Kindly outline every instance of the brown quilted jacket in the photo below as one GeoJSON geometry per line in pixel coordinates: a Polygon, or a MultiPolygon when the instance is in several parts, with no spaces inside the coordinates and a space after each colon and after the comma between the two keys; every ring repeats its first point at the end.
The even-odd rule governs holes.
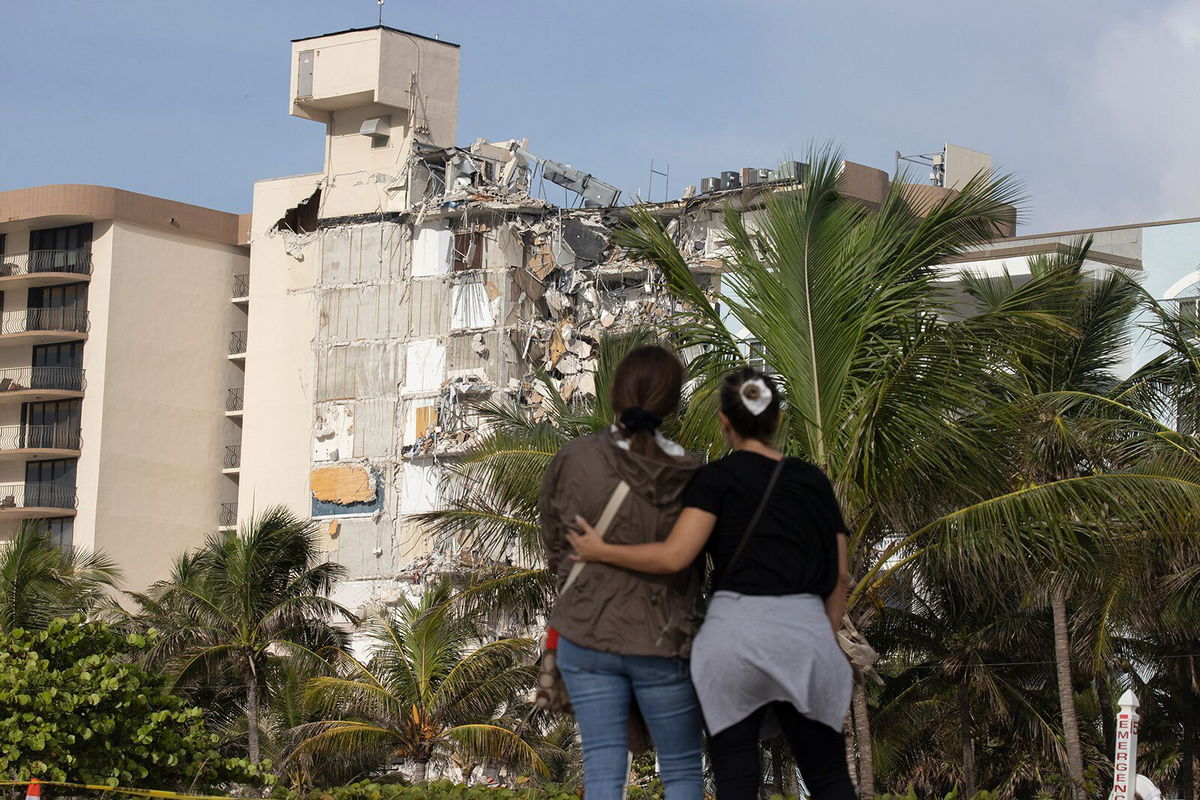
{"type": "MultiPolygon", "coordinates": [[[[632,488],[605,534],[608,542],[631,544],[665,540],[680,512],[683,490],[701,464],[691,456],[672,457],[657,453],[651,458],[620,447],[621,436],[610,428],[573,441],[560,450],[545,473],[540,496],[541,526],[549,567],[557,574],[560,590],[573,565],[565,533],[577,514],[595,524],[621,479],[632,488]]],[[[698,563],[675,575],[650,575],[600,563],[588,563],[568,591],[558,599],[550,624],[572,643],[606,652],[686,658],[702,618],[699,610],[701,574],[698,563]]]]}

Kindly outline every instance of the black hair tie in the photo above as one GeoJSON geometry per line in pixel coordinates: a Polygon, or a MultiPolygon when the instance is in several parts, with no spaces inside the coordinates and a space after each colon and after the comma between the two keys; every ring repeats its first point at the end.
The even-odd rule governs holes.
{"type": "Polygon", "coordinates": [[[630,434],[643,431],[654,432],[662,423],[662,418],[638,406],[634,406],[627,409],[621,414],[620,421],[625,430],[630,434]]]}

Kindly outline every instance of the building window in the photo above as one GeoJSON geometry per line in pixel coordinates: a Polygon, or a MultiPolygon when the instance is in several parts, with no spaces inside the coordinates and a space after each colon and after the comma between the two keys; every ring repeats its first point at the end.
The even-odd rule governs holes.
{"type": "Polygon", "coordinates": [[[22,441],[24,446],[32,448],[78,449],[80,445],[81,411],[81,401],[77,399],[22,404],[22,441]]]}
{"type": "Polygon", "coordinates": [[[1182,319],[1193,321],[1200,319],[1200,298],[1194,297],[1184,298],[1175,300],[1177,307],[1177,312],[1182,319]]]}
{"type": "Polygon", "coordinates": [[[747,362],[750,367],[764,373],[768,372],[765,347],[759,340],[750,340],[748,343],[748,351],[747,362]]]}
{"type": "Polygon", "coordinates": [[[90,247],[93,233],[91,222],[79,225],[31,231],[29,249],[32,253],[28,267],[31,272],[90,272],[90,247]]]}
{"type": "Polygon", "coordinates": [[[33,354],[32,367],[58,367],[81,368],[83,364],[83,342],[71,342],[58,344],[36,345],[32,348],[33,354]]]}
{"type": "Polygon", "coordinates": [[[454,233],[453,271],[477,270],[482,267],[484,249],[486,240],[484,231],[467,231],[454,233]]]}
{"type": "Polygon", "coordinates": [[[31,507],[73,508],[75,504],[77,459],[56,459],[41,461],[27,462],[25,473],[25,506],[31,507]]]}
{"type": "Polygon", "coordinates": [[[91,223],[55,228],[30,231],[30,243],[29,250],[34,251],[69,251],[90,250],[93,228],[91,223]]]}
{"type": "Polygon", "coordinates": [[[70,517],[64,517],[60,518],[53,518],[46,520],[49,535],[51,543],[57,547],[64,550],[70,550],[73,546],[73,525],[74,519],[70,517]]]}
{"type": "Polygon", "coordinates": [[[33,287],[29,289],[27,299],[29,308],[59,308],[81,310],[86,310],[88,283],[74,283],[64,285],[45,287],[33,287]]]}

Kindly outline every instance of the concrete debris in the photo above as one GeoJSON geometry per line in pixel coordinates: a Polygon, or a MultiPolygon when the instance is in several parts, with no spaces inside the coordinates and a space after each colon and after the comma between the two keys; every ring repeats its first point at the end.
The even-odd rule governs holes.
{"type": "Polygon", "coordinates": [[[599,221],[576,217],[565,219],[562,225],[562,240],[575,256],[575,266],[592,265],[600,262],[604,252],[608,247],[610,236],[608,229],[599,221]]]}
{"type": "Polygon", "coordinates": [[[591,356],[593,349],[591,344],[583,339],[579,339],[573,343],[570,349],[580,359],[587,359],[591,356]]]}
{"type": "MultiPolygon", "coordinates": [[[[511,404],[534,421],[550,418],[563,403],[574,405],[597,395],[596,374],[603,337],[643,328],[666,328],[677,311],[660,274],[616,245],[616,232],[632,223],[629,210],[618,207],[559,208],[538,195],[545,190],[537,172],[547,164],[526,151],[526,141],[476,141],[468,148],[437,148],[417,143],[412,156],[391,175],[373,174],[369,179],[387,204],[384,211],[323,218],[312,232],[296,206],[296,222],[271,231],[294,259],[320,261],[316,308],[319,315],[311,481],[313,516],[324,521],[327,542],[351,568],[353,581],[379,581],[405,597],[431,574],[450,571],[462,562],[449,543],[431,543],[418,534],[413,516],[444,507],[459,492],[454,461],[486,435],[491,418],[480,410],[485,403],[511,404]],[[432,554],[413,558],[431,546],[432,554]]],[[[728,249],[721,220],[723,207],[745,196],[719,192],[646,207],[668,227],[695,276],[715,293],[728,249]]],[[[320,204],[319,193],[305,203],[320,204]]]]}
{"type": "Polygon", "coordinates": [[[484,335],[478,332],[473,338],[474,351],[478,356],[486,358],[488,354],[488,347],[484,335]]]}
{"type": "Polygon", "coordinates": [[[578,373],[582,369],[579,357],[572,353],[568,353],[558,360],[557,367],[558,371],[565,375],[573,375],[578,373]]]}

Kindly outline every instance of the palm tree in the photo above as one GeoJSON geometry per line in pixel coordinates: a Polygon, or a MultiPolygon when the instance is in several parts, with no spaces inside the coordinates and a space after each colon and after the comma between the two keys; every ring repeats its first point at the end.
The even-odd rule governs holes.
{"type": "Polygon", "coordinates": [[[80,548],[63,548],[53,544],[48,527],[43,521],[29,520],[21,523],[12,539],[0,546],[0,631],[7,632],[17,628],[42,629],[54,618],[92,612],[104,603],[107,593],[116,587],[120,572],[113,561],[101,553],[92,553],[80,548]]]}
{"type": "Polygon", "coordinates": [[[486,640],[472,615],[459,612],[453,604],[453,589],[447,581],[428,585],[418,601],[403,600],[394,608],[380,611],[364,623],[371,653],[365,663],[344,652],[337,655],[338,675],[313,678],[309,685],[308,696],[336,718],[301,726],[295,754],[340,758],[348,754],[370,754],[378,765],[400,760],[414,763],[413,781],[425,782],[430,762],[458,754],[521,765],[545,773],[546,767],[532,742],[522,734],[523,725],[507,716],[517,698],[530,690],[536,677],[534,642],[527,639],[486,640]]]}
{"type": "Polygon", "coordinates": [[[355,616],[329,598],[336,583],[345,573],[344,567],[321,559],[314,525],[280,506],[270,508],[246,522],[240,531],[211,535],[201,548],[178,559],[169,578],[152,586],[147,592],[131,595],[141,609],[135,620],[143,626],[157,629],[161,633],[148,653],[148,660],[173,670],[180,686],[205,679],[229,681],[241,686],[247,730],[247,751],[251,762],[260,760],[260,709],[276,659],[287,658],[320,662],[324,651],[345,649],[349,636],[335,621],[355,622],[355,616]]]}
{"type": "Polygon", "coordinates": [[[1176,791],[1182,800],[1195,800],[1195,763],[1200,745],[1200,658],[1197,652],[1200,629],[1200,561],[1189,538],[1174,538],[1160,542],[1157,551],[1147,554],[1140,576],[1140,591],[1131,592],[1125,617],[1129,625],[1116,647],[1142,705],[1141,715],[1147,724],[1141,741],[1156,754],[1140,763],[1155,764],[1161,771],[1173,774],[1176,791]]]}
{"type": "Polygon", "coordinates": [[[964,800],[974,797],[980,786],[1012,792],[1016,796],[1032,795],[1040,786],[1028,783],[1021,771],[1037,761],[1052,768],[1059,764],[1059,747],[1053,713],[1046,713],[1047,690],[1053,685],[1042,665],[1047,657],[1044,634],[1050,629],[1048,618],[1029,609],[1007,583],[988,573],[967,574],[956,565],[938,564],[933,557],[892,587],[890,600],[867,631],[873,644],[887,655],[878,667],[889,677],[879,697],[880,760],[890,766],[890,786],[914,785],[923,792],[940,796],[957,784],[964,800]],[[1028,755],[1014,760],[1010,743],[1014,743],[1028,755]],[[956,748],[962,756],[958,761],[948,755],[956,748]]]}
{"type": "MultiPolygon", "coordinates": [[[[1126,525],[1148,528],[1200,499],[1200,485],[1174,476],[1048,473],[1003,493],[1012,482],[1011,465],[996,460],[978,413],[994,405],[999,354],[1012,361],[1048,333],[1072,331],[1059,301],[1070,276],[1051,271],[992,295],[979,309],[951,313],[951,298],[936,282],[945,261],[996,236],[1013,217],[1016,192],[1012,180],[981,175],[939,201],[919,205],[903,182],[894,182],[880,208],[870,212],[839,195],[840,157],[829,149],[813,154],[806,182],[792,191],[766,194],[763,209],[747,216],[731,208],[724,217],[731,253],[716,301],[693,276],[675,242],[647,211],[635,212],[636,227],[617,236],[633,257],[657,266],[684,307],[675,332],[683,346],[703,349],[690,368],[700,379],[693,405],[711,404],[723,375],[744,360],[744,345],[729,332],[722,314],[727,313],[762,346],[765,359],[784,387],[788,403],[782,436],[790,450],[822,467],[833,481],[851,529],[851,571],[858,579],[850,597],[850,614],[859,614],[890,574],[938,549],[978,563],[1004,555],[1056,563],[1073,550],[1079,526],[1107,526],[1113,508],[1121,509],[1126,525]]],[[[864,797],[875,792],[866,689],[857,685],[852,708],[860,756],[858,789],[864,797]]]]}
{"type": "Polygon", "coordinates": [[[544,567],[538,504],[542,475],[559,448],[571,439],[594,432],[613,422],[609,393],[612,374],[622,358],[634,348],[657,340],[649,331],[636,331],[623,335],[602,338],[597,344],[596,396],[565,403],[555,389],[550,374],[535,375],[539,394],[544,398],[537,413],[506,403],[487,403],[479,409],[487,434],[462,455],[453,469],[458,491],[445,509],[420,516],[430,534],[444,540],[457,539],[480,564],[459,579],[459,600],[478,608],[504,609],[530,622],[548,610],[553,600],[554,579],[544,567]]]}
{"type": "MultiPolygon", "coordinates": [[[[1137,285],[1123,274],[1090,275],[1083,271],[1090,243],[1085,241],[1062,255],[1031,259],[1030,268],[1034,279],[1059,276],[1064,287],[1054,295],[1034,302],[1028,308],[1058,315],[1070,325],[1069,331],[1049,331],[1006,360],[1009,393],[1003,411],[998,415],[1014,466],[1010,487],[1075,480],[1098,474],[1114,474],[1133,466],[1145,453],[1139,442],[1137,426],[1114,417],[1095,413],[1095,409],[1111,409],[1110,400],[1131,392],[1114,374],[1130,341],[1132,316],[1142,295],[1137,285]]],[[[1084,761],[1072,673],[1072,643],[1067,600],[1082,577],[1098,573],[1090,568],[1099,560],[1121,561],[1110,534],[1118,522],[1119,512],[1098,526],[1082,524],[1071,515],[1061,520],[1066,527],[1075,524],[1075,555],[1084,557],[1082,563],[1062,557],[1028,571],[1048,587],[1054,627],[1055,664],[1068,773],[1081,797],[1084,761]]],[[[1008,276],[1001,280],[967,279],[967,289],[987,308],[1004,302],[1018,289],[1008,276]]]]}

